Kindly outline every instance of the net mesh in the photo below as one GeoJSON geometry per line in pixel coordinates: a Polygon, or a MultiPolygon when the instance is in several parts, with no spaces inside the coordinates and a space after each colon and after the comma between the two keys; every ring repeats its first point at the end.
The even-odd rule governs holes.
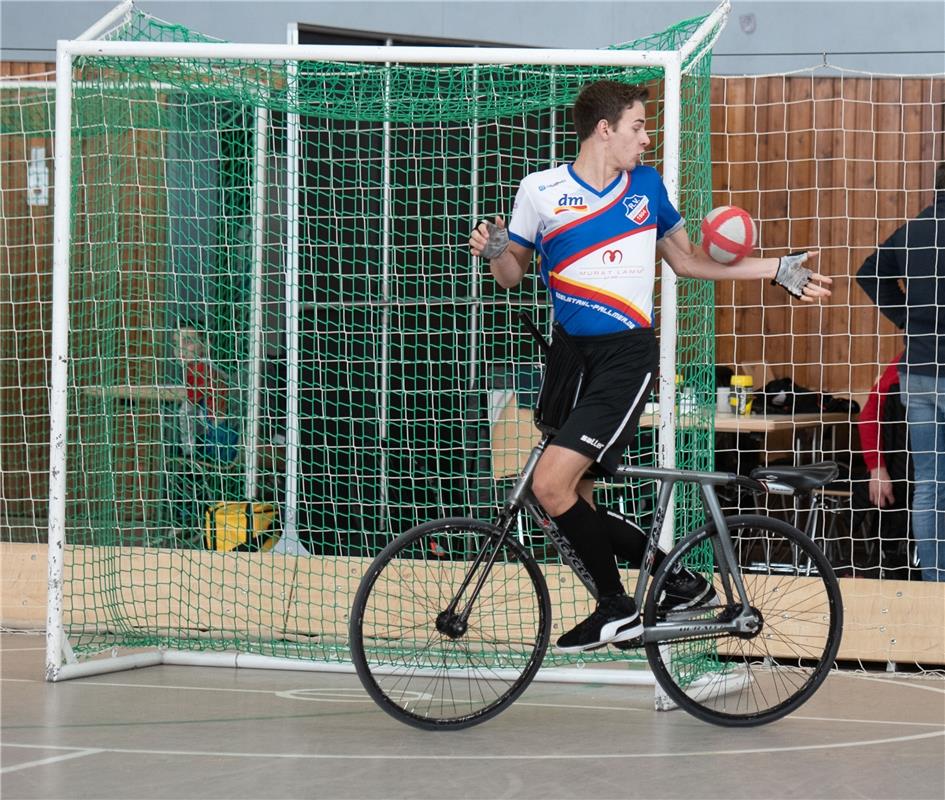
{"type": "Polygon", "coordinates": [[[25,80],[0,80],[0,208],[3,225],[0,241],[0,335],[4,343],[0,357],[0,409],[0,542],[36,543],[44,540],[45,512],[42,499],[48,495],[48,364],[46,344],[50,328],[52,213],[51,171],[48,160],[52,155],[53,91],[48,84],[53,74],[40,72],[25,80]]]}
{"type": "MultiPolygon", "coordinates": [[[[114,647],[234,648],[261,654],[316,659],[347,658],[346,625],[354,591],[371,558],[394,536],[421,522],[450,514],[491,519],[518,463],[536,435],[525,418],[541,377],[538,353],[514,317],[526,309],[546,331],[550,323],[544,289],[534,271],[511,294],[499,289],[463,246],[475,219],[508,214],[518,181],[527,173],[577,156],[567,111],[581,85],[601,77],[652,84],[653,165],[662,166],[662,77],[657,69],[316,63],[87,57],[76,60],[73,105],[67,555],[65,586],[67,635],[80,656],[114,647]],[[226,525],[213,507],[256,500],[259,521],[270,506],[280,511],[268,530],[277,552],[263,553],[265,534],[226,554],[208,550],[207,525],[226,525]],[[289,135],[294,120],[299,124],[297,192],[290,192],[289,135]]],[[[678,289],[679,369],[705,422],[679,431],[677,465],[692,468],[712,467],[713,331],[711,285],[682,280],[678,289]]],[[[709,52],[689,57],[683,82],[679,204],[692,233],[710,207],[709,52]]],[[[547,564],[559,628],[566,629],[588,612],[589,597],[524,519],[519,534],[547,564]]],[[[109,38],[154,41],[210,41],[205,37],[137,12],[109,38]]],[[[647,522],[655,499],[654,486],[605,487],[608,501],[647,522]]],[[[622,48],[677,50],[703,22],[697,17],[622,48]]],[[[4,105],[4,123],[49,131],[49,108],[42,103],[15,122],[4,105]]],[[[680,492],[676,528],[686,530],[699,522],[698,498],[680,492]]],[[[642,464],[655,461],[655,431],[644,427],[637,448],[642,464]]]]}

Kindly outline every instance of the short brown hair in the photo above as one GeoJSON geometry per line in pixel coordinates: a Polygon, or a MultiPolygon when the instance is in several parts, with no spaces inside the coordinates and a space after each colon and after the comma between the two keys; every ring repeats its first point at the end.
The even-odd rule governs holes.
{"type": "Polygon", "coordinates": [[[623,112],[637,102],[644,103],[648,98],[649,92],[645,87],[604,79],[584,86],[575,101],[572,111],[572,115],[575,131],[580,141],[587,139],[593,132],[600,120],[605,119],[612,125],[616,125],[623,112]]]}

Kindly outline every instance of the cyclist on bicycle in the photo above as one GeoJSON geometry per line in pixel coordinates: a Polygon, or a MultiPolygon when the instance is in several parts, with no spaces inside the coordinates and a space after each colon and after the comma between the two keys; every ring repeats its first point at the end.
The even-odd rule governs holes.
{"type": "MultiPolygon", "coordinates": [[[[815,252],[772,258],[746,258],[733,266],[722,266],[693,246],[657,170],[639,163],[649,144],[644,103],[649,95],[646,88],[603,79],[583,87],[573,107],[573,123],[581,145],[576,161],[525,176],[518,189],[508,229],[501,218],[479,224],[468,239],[472,254],[489,260],[491,273],[503,288],[513,288],[523,279],[537,250],[541,275],[550,292],[555,319],[583,355],[586,373],[582,394],[539,461],[533,479],[533,492],[588,570],[599,592],[596,611],[556,641],[560,652],[579,652],[638,637],[643,629],[638,609],[623,587],[615,556],[639,565],[646,541],[638,527],[593,502],[594,475],[613,475],[625,449],[635,440],[639,418],[658,369],[658,345],[652,325],[656,255],[666,260],[677,275],[712,280],[772,279],[799,299],[809,302],[828,296],[831,279],[803,267],[815,252]]],[[[664,608],[692,608],[717,602],[711,584],[695,573],[681,569],[660,602],[664,608]]],[[[553,384],[564,376],[545,374],[545,384],[553,384]]]]}

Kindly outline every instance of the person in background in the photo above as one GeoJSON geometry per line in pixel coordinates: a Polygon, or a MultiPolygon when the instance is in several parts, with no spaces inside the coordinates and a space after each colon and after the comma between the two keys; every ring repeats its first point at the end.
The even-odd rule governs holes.
{"type": "Polygon", "coordinates": [[[923,581],[945,580],[945,162],[936,169],[934,202],[914,218],[904,223],[867,258],[857,273],[857,281],[883,314],[905,333],[905,353],[898,369],[909,431],[910,446],[916,483],[913,504],[913,529],[923,581]]]}
{"type": "Polygon", "coordinates": [[[177,351],[184,373],[184,381],[187,388],[187,398],[193,404],[203,406],[212,419],[223,419],[227,412],[227,393],[228,389],[225,379],[211,363],[208,346],[203,335],[196,328],[182,327],[178,331],[177,351]]]}
{"type": "Polygon", "coordinates": [[[853,529],[863,524],[867,511],[874,508],[880,511],[878,528],[879,550],[878,577],[909,578],[909,563],[910,512],[912,488],[912,470],[908,447],[908,432],[900,390],[899,365],[902,358],[900,353],[885,369],[871,389],[870,394],[858,418],[857,425],[864,462],[869,472],[868,480],[854,480],[853,485],[855,514],[853,529]]]}
{"type": "Polygon", "coordinates": [[[178,329],[177,344],[177,355],[183,371],[184,383],[187,389],[187,401],[183,403],[180,410],[183,444],[189,447],[199,460],[227,463],[235,461],[238,455],[239,431],[228,418],[228,403],[229,387],[225,376],[213,365],[205,335],[194,328],[182,327],[178,329]]]}

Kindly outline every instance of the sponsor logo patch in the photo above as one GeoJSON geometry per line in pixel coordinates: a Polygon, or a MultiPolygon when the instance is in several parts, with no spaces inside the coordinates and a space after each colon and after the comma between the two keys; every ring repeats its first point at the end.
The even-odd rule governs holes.
{"type": "Polygon", "coordinates": [[[588,205],[578,205],[576,206],[558,206],[554,208],[553,212],[555,215],[570,212],[578,212],[582,213],[588,211],[588,205]]]}
{"type": "Polygon", "coordinates": [[[572,211],[579,212],[586,212],[589,207],[585,202],[583,196],[577,195],[570,195],[566,192],[557,200],[557,204],[553,213],[558,214],[572,211]]]}
{"type": "Polygon", "coordinates": [[[580,440],[590,445],[598,450],[602,449],[605,446],[600,441],[586,435],[581,435],[580,440]]]}

